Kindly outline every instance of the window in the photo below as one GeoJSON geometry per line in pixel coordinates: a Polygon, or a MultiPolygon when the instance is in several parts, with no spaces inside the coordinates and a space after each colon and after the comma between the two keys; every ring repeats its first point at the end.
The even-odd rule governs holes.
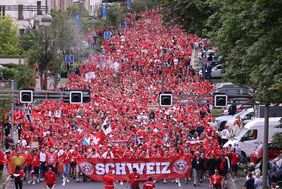
{"type": "Polygon", "coordinates": [[[18,6],[18,20],[23,20],[24,19],[23,12],[23,6],[24,5],[20,4],[18,6]]]}
{"type": "Polygon", "coordinates": [[[0,15],[3,14],[1,15],[5,16],[5,6],[3,5],[1,6],[0,7],[0,15]]]}
{"type": "Polygon", "coordinates": [[[258,139],[257,138],[257,130],[249,130],[241,139],[241,141],[245,141],[258,139]]]}
{"type": "Polygon", "coordinates": [[[25,30],[23,29],[19,29],[20,36],[21,36],[25,34],[25,30]]]}
{"type": "Polygon", "coordinates": [[[41,6],[41,1],[37,1],[37,15],[42,15],[41,6]]]}

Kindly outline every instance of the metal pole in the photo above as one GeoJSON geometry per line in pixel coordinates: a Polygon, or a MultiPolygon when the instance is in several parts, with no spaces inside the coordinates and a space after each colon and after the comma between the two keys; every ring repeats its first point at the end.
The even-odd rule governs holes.
{"type": "Polygon", "coordinates": [[[106,0],[106,31],[108,31],[108,0],[106,0]]]}
{"type": "MultiPolygon", "coordinates": [[[[14,138],[14,104],[12,101],[11,106],[11,130],[13,130],[9,133],[11,133],[11,137],[14,138]]],[[[12,83],[10,83],[12,91],[15,90],[14,81],[14,80],[9,81],[12,83]]],[[[13,91],[12,94],[13,96],[13,91]]]]}
{"type": "Polygon", "coordinates": [[[165,71],[164,62],[164,53],[165,53],[163,50],[162,57],[162,86],[161,90],[163,94],[164,90],[164,79],[165,81],[164,74],[164,69],[165,71]]]}
{"type": "Polygon", "coordinates": [[[48,12],[48,9],[47,0],[45,0],[45,6],[46,4],[45,10],[45,14],[49,13],[48,12]]]}
{"type": "Polygon", "coordinates": [[[269,103],[266,103],[265,106],[264,124],[264,137],[263,146],[264,150],[263,155],[263,163],[262,174],[263,184],[262,188],[267,188],[268,165],[268,143],[269,125],[269,103]]]}

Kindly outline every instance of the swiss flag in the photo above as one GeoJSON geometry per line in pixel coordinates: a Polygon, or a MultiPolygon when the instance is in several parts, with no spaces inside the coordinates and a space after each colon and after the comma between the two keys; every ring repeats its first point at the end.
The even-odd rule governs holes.
{"type": "Polygon", "coordinates": [[[99,132],[93,133],[92,143],[91,141],[91,143],[96,146],[99,145],[104,142],[106,138],[104,132],[100,131],[99,132]]]}

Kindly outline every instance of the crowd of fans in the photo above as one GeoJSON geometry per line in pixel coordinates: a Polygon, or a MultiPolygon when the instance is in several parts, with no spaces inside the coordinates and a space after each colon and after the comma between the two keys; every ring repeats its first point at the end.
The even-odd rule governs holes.
{"type": "MultiPolygon", "coordinates": [[[[231,169],[235,178],[239,161],[238,149],[224,148],[218,144],[218,136],[213,127],[208,124],[212,119],[209,108],[212,101],[213,86],[207,81],[201,79],[194,71],[191,60],[194,43],[201,50],[206,49],[207,44],[194,35],[184,33],[182,29],[173,23],[163,25],[158,10],[153,10],[142,14],[142,19],[128,23],[128,28],[124,29],[121,33],[102,43],[102,53],[90,57],[81,64],[78,70],[68,76],[69,80],[65,87],[67,89],[91,89],[91,103],[75,105],[56,101],[47,100],[36,106],[24,105],[14,114],[14,123],[17,127],[19,140],[15,148],[14,142],[10,135],[10,123],[6,122],[6,131],[5,148],[7,157],[21,153],[28,154],[28,161],[24,168],[26,181],[33,184],[42,181],[48,166],[63,177],[63,185],[68,183],[71,177],[75,178],[77,182],[87,180],[86,176],[81,173],[76,163],[77,158],[100,158],[109,159],[126,158],[131,159],[135,158],[168,157],[183,155],[191,156],[191,174],[186,175],[186,181],[193,177],[193,183],[196,187],[202,180],[205,172],[211,180],[211,184],[216,188],[222,187],[223,178],[218,178],[218,174],[224,177],[231,169]],[[162,108],[158,106],[158,94],[162,91],[168,91],[174,93],[174,105],[169,108],[162,108]],[[85,76],[91,73],[91,77],[85,76]],[[111,129],[106,133],[106,129],[111,129]]],[[[6,163],[2,150],[1,157],[2,165],[6,163]]],[[[129,15],[127,20],[133,20],[134,15],[129,15]]],[[[180,179],[176,179],[177,184],[181,186],[180,179]]]]}

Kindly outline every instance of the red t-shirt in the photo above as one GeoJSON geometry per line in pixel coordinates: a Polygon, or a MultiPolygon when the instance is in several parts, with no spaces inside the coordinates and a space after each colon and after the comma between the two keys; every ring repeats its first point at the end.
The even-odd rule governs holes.
{"type": "Polygon", "coordinates": [[[222,176],[218,174],[216,176],[215,174],[210,177],[211,181],[211,185],[212,184],[215,186],[220,186],[223,178],[222,176]]]}
{"type": "Polygon", "coordinates": [[[105,175],[103,179],[104,183],[105,189],[114,189],[114,183],[115,181],[113,176],[109,175],[105,175]]]}
{"type": "Polygon", "coordinates": [[[63,162],[65,164],[70,164],[71,162],[71,156],[70,152],[64,152],[62,156],[63,162]]]}
{"type": "Polygon", "coordinates": [[[129,176],[129,182],[131,186],[135,187],[139,187],[139,180],[141,177],[139,173],[130,173],[129,176]]]}
{"type": "Polygon", "coordinates": [[[238,153],[234,153],[234,151],[231,155],[231,165],[237,165],[239,161],[240,156],[239,155],[238,153]]]}
{"type": "Polygon", "coordinates": [[[151,181],[148,181],[143,184],[143,189],[151,189],[155,188],[155,183],[151,181]]]}
{"type": "Polygon", "coordinates": [[[44,178],[44,182],[48,185],[54,185],[56,181],[56,176],[54,172],[46,172],[44,178]]]}

